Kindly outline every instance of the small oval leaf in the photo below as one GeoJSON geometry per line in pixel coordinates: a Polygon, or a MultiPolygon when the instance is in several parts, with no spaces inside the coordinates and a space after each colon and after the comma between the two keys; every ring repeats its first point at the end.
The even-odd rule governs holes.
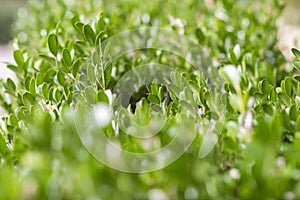
{"type": "Polygon", "coordinates": [[[58,43],[57,36],[54,34],[50,34],[48,38],[48,46],[51,52],[54,56],[56,56],[58,52],[58,43]]]}
{"type": "Polygon", "coordinates": [[[90,25],[84,25],[83,32],[84,30],[84,35],[87,41],[92,45],[94,45],[96,37],[94,32],[90,25]]]}
{"type": "Polygon", "coordinates": [[[103,90],[100,90],[97,94],[96,100],[98,101],[96,102],[103,102],[109,104],[109,100],[107,96],[103,90]]]}
{"type": "Polygon", "coordinates": [[[35,98],[29,93],[27,92],[23,94],[22,97],[22,101],[24,105],[28,107],[34,104],[35,102],[35,98]]]}
{"type": "Polygon", "coordinates": [[[71,66],[72,62],[72,60],[70,52],[68,49],[63,49],[62,54],[63,52],[63,59],[65,63],[67,66],[71,66]]]}
{"type": "Polygon", "coordinates": [[[151,103],[156,104],[160,104],[160,99],[156,96],[158,95],[153,94],[149,94],[148,99],[151,103]]]}
{"type": "Polygon", "coordinates": [[[24,61],[23,52],[22,54],[21,50],[15,50],[13,56],[14,54],[14,58],[16,62],[16,63],[19,67],[23,68],[24,61]]]}

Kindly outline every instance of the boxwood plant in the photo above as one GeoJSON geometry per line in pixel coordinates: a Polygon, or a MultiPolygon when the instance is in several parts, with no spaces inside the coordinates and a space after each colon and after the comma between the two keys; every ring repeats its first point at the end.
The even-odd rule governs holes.
{"type": "MultiPolygon", "coordinates": [[[[42,1],[32,0],[18,12],[18,18],[13,27],[14,35],[14,63],[7,64],[8,68],[16,73],[17,82],[10,79],[0,80],[0,106],[7,112],[0,120],[0,199],[300,199],[300,75],[300,51],[292,49],[295,59],[289,64],[276,47],[278,27],[281,23],[280,15],[284,6],[279,0],[241,1],[226,0],[204,1],[187,0],[179,2],[168,0],[143,1],[133,0],[111,1],[72,1],[52,0],[42,1]],[[197,71],[181,57],[166,51],[155,49],[143,49],[122,55],[112,62],[104,55],[107,48],[101,46],[109,38],[121,32],[142,27],[160,27],[172,30],[183,37],[187,36],[197,42],[211,60],[206,71],[215,71],[223,82],[216,97],[222,102],[224,117],[215,146],[204,156],[198,153],[206,140],[198,129],[192,143],[182,156],[171,164],[159,170],[143,173],[128,173],[113,169],[100,162],[85,149],[79,137],[74,112],[77,105],[101,105],[112,110],[115,99],[114,88],[127,72],[144,64],[153,62],[173,67],[174,71],[167,75],[168,84],[151,83],[135,89],[126,108],[114,110],[112,114],[132,117],[140,125],[147,124],[152,117],[150,110],[158,106],[166,116],[165,126],[155,138],[150,150],[161,148],[173,140],[167,131],[181,123],[180,112],[188,116],[192,113],[203,123],[217,119],[210,103],[213,91],[208,87],[209,81],[201,71],[197,71]],[[100,45],[100,54],[92,53],[100,45]],[[87,61],[100,67],[95,70],[87,61]]],[[[149,152],[149,147],[124,131],[118,121],[111,120],[101,124],[106,137],[118,143],[123,150],[141,153],[149,152]]],[[[184,130],[192,130],[197,124],[185,123],[184,130]]],[[[80,113],[79,120],[86,120],[84,114],[80,113]]],[[[99,119],[104,120],[102,112],[99,119]]]]}

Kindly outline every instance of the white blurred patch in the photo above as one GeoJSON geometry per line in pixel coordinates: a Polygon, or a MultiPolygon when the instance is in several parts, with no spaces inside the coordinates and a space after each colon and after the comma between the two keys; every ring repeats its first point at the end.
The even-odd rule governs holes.
{"type": "Polygon", "coordinates": [[[148,13],[144,13],[141,18],[142,22],[145,24],[149,23],[150,21],[150,15],[148,13]]]}
{"type": "Polygon", "coordinates": [[[254,98],[252,97],[250,97],[247,104],[247,110],[245,115],[244,126],[246,130],[247,128],[247,131],[252,132],[253,120],[253,116],[252,111],[251,109],[254,103],[254,98]]]}
{"type": "Polygon", "coordinates": [[[11,104],[11,99],[9,94],[7,93],[5,93],[5,100],[7,104],[11,104]]]}
{"type": "Polygon", "coordinates": [[[100,104],[95,105],[92,110],[93,116],[94,117],[95,117],[96,122],[100,127],[104,127],[108,125],[110,122],[112,118],[112,110],[107,104],[103,103],[98,103],[100,104]]]}
{"type": "Polygon", "coordinates": [[[189,187],[185,190],[184,197],[186,199],[198,199],[198,197],[199,195],[197,190],[193,187],[189,187]]]}
{"type": "Polygon", "coordinates": [[[183,35],[184,33],[184,25],[181,19],[177,18],[175,18],[172,16],[169,17],[170,23],[171,26],[176,28],[176,29],[179,34],[179,35],[183,35]]]}
{"type": "Polygon", "coordinates": [[[226,14],[224,10],[224,8],[218,8],[215,13],[215,16],[220,19],[224,21],[228,21],[229,19],[229,18],[226,14]]]}
{"type": "Polygon", "coordinates": [[[5,67],[7,66],[6,65],[5,62],[7,62],[15,64],[13,56],[13,49],[8,46],[2,45],[0,45],[0,79],[2,79],[6,80],[7,78],[11,78],[15,83],[17,82],[17,78],[14,72],[5,67]]]}
{"type": "Polygon", "coordinates": [[[228,65],[224,67],[224,71],[228,77],[231,83],[235,86],[236,86],[240,84],[241,76],[240,72],[239,71],[235,66],[231,65],[228,65]]]}
{"type": "Polygon", "coordinates": [[[7,114],[4,109],[0,107],[0,118],[7,116],[7,114]]]}
{"type": "Polygon", "coordinates": [[[241,49],[239,44],[237,44],[236,46],[235,44],[233,51],[237,58],[239,58],[241,54],[241,49]]]}
{"type": "Polygon", "coordinates": [[[106,146],[106,156],[111,160],[116,161],[121,160],[121,155],[122,151],[120,143],[116,141],[112,142],[108,142],[106,146]]]}
{"type": "Polygon", "coordinates": [[[295,57],[292,52],[291,49],[291,48],[295,48],[300,49],[300,27],[293,25],[283,25],[282,27],[281,25],[278,31],[278,38],[279,40],[277,44],[277,48],[281,51],[284,56],[288,61],[292,61],[295,57]]]}
{"type": "Polygon", "coordinates": [[[169,199],[166,194],[162,189],[157,188],[149,190],[148,194],[149,200],[167,200],[169,199]]]}
{"type": "Polygon", "coordinates": [[[292,192],[290,191],[288,191],[284,193],[284,199],[287,200],[292,200],[296,199],[296,195],[292,192]]]}
{"type": "Polygon", "coordinates": [[[105,93],[108,98],[109,102],[109,105],[111,105],[113,100],[113,96],[111,90],[107,89],[109,90],[105,90],[105,93]]]}
{"type": "Polygon", "coordinates": [[[280,168],[285,167],[286,166],[286,162],[284,157],[281,156],[277,158],[276,161],[276,165],[280,168]]]}
{"type": "Polygon", "coordinates": [[[235,179],[240,179],[240,173],[236,168],[232,168],[229,173],[230,178],[235,179]]]}

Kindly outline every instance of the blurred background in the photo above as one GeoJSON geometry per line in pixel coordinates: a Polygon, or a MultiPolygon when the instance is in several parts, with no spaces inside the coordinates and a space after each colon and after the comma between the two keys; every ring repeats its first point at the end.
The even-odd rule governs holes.
{"type": "Polygon", "coordinates": [[[3,62],[5,61],[12,62],[13,57],[12,55],[12,51],[8,44],[12,38],[11,31],[11,27],[14,20],[17,14],[18,9],[21,7],[25,6],[26,2],[26,0],[0,0],[0,53],[0,79],[8,77],[15,78],[15,77],[13,73],[5,69],[3,62]]]}
{"type": "Polygon", "coordinates": [[[12,23],[17,13],[18,8],[19,8],[25,5],[26,1],[27,0],[0,0],[0,28],[0,44],[2,45],[8,43],[11,38],[11,34],[10,29],[12,23]]]}
{"type": "MultiPolygon", "coordinates": [[[[18,14],[18,9],[26,5],[26,0],[0,0],[0,62],[0,78],[4,78],[8,76],[12,77],[13,75],[6,71],[3,65],[3,61],[7,61],[12,62],[12,52],[11,48],[9,44],[12,38],[11,29],[12,24],[14,20],[18,14]]],[[[279,36],[280,40],[278,45],[287,59],[290,60],[293,58],[290,50],[293,46],[300,47],[300,42],[296,41],[300,39],[300,0],[284,0],[286,6],[283,14],[284,18],[282,27],[279,30],[279,36]]]]}
{"type": "MultiPolygon", "coordinates": [[[[11,39],[12,38],[11,33],[11,26],[17,14],[20,7],[25,6],[27,0],[0,0],[0,5],[1,3],[0,10],[0,45],[4,45],[8,43],[11,39]]],[[[299,25],[300,27],[300,1],[298,0],[284,0],[286,3],[286,7],[284,13],[284,22],[287,24],[299,25]]]]}
{"type": "MultiPolygon", "coordinates": [[[[72,193],[72,180],[77,180],[84,184],[90,183],[89,184],[87,188],[96,188],[98,182],[92,183],[89,182],[89,178],[93,176],[99,181],[107,181],[100,189],[104,188],[108,191],[114,191],[115,188],[107,186],[111,183],[115,184],[116,183],[118,188],[122,188],[123,191],[130,191],[131,188],[135,188],[134,181],[131,182],[129,174],[117,174],[116,172],[112,172],[108,170],[104,170],[99,173],[96,172],[99,166],[92,162],[82,162],[89,159],[85,150],[79,150],[74,152],[76,152],[78,157],[73,156],[73,153],[69,153],[65,163],[68,163],[65,169],[53,171],[53,173],[46,179],[40,178],[39,183],[43,181],[47,190],[46,192],[56,191],[56,187],[51,187],[56,185],[56,177],[62,176],[62,179],[66,178],[68,184],[70,179],[70,185],[66,184],[66,190],[70,190],[72,193]],[[73,177],[69,179],[68,172],[69,168],[73,177]],[[81,162],[85,164],[76,166],[76,164],[81,162]],[[90,166],[90,168],[86,168],[86,166],[90,166]],[[102,180],[102,176],[106,178],[102,180]],[[70,167],[72,165],[77,167],[70,167]]],[[[12,38],[10,29],[16,16],[22,16],[22,10],[17,9],[25,5],[26,0],[0,0],[0,74],[0,78],[13,77],[14,75],[5,69],[5,64],[2,64],[1,61],[8,61],[13,62],[12,55],[12,51],[10,46],[10,42],[12,38]]],[[[295,38],[300,38],[300,0],[286,0],[286,8],[284,12],[284,19],[280,29],[278,32],[278,37],[281,38],[279,45],[280,49],[285,49],[286,55],[290,52],[290,47],[294,45],[295,38]]],[[[168,169],[171,172],[165,176],[163,172],[154,173],[154,177],[146,175],[137,177],[141,180],[150,185],[157,180],[164,180],[166,177],[166,183],[173,179],[172,172],[177,172],[178,176],[175,184],[170,184],[171,192],[176,191],[176,184],[187,178],[189,173],[187,171],[183,171],[180,164],[178,168],[168,169]]],[[[45,153],[40,153],[37,151],[32,151],[32,153],[25,154],[29,156],[22,158],[33,166],[36,162],[41,164],[36,168],[39,170],[31,172],[37,174],[36,176],[46,177],[50,172],[40,170],[47,168],[47,161],[51,159],[47,157],[45,153]],[[39,172],[43,172],[40,176],[39,172]]],[[[211,193],[216,193],[217,191],[212,183],[219,183],[224,180],[222,175],[219,180],[215,178],[210,181],[206,186],[211,193]]],[[[25,183],[26,187],[30,193],[37,184],[34,179],[27,178],[25,183]]],[[[195,166],[200,169],[200,173],[197,173],[199,177],[205,177],[205,174],[201,173],[206,171],[205,169],[211,167],[209,163],[200,164],[195,166]]],[[[67,144],[70,152],[77,147],[75,142],[75,146],[71,144],[67,144]]],[[[184,164],[189,162],[190,158],[185,157],[186,160],[181,160],[184,164]]],[[[51,163],[56,167],[60,165],[60,161],[51,163]]],[[[192,192],[188,192],[198,194],[194,187],[190,187],[192,192]]],[[[224,162],[224,168],[228,167],[225,165],[231,165],[224,162]]],[[[266,182],[272,179],[262,179],[266,182]]],[[[181,187],[185,187],[185,183],[183,183],[181,187]]],[[[8,184],[7,188],[14,184],[8,184]]],[[[63,158],[63,154],[58,153],[63,158]]],[[[248,183],[252,183],[250,178],[248,183]]],[[[13,179],[10,183],[15,183],[13,179]]],[[[44,0],[35,0],[39,2],[44,0]]],[[[143,184],[140,188],[145,187],[143,184]]],[[[81,2],[85,0],[77,0],[81,2]]],[[[65,140],[69,142],[73,140],[65,140]]],[[[218,173],[216,169],[214,173],[218,173]]],[[[260,174],[256,176],[260,178],[260,174]]],[[[3,176],[7,178],[11,176],[3,176]]],[[[184,168],[187,169],[194,169],[192,168],[184,168]]],[[[234,188],[234,185],[229,186],[234,188]]],[[[160,190],[153,190],[156,191],[160,192],[160,190]]],[[[7,173],[5,170],[3,174],[7,173]]],[[[145,191],[148,188],[144,188],[145,191]]],[[[88,192],[93,190],[87,190],[88,192]]]]}
{"type": "Polygon", "coordinates": [[[292,24],[299,25],[300,27],[300,1],[298,0],[287,0],[283,1],[286,2],[286,6],[283,15],[284,13],[284,19],[287,24],[292,24]]]}

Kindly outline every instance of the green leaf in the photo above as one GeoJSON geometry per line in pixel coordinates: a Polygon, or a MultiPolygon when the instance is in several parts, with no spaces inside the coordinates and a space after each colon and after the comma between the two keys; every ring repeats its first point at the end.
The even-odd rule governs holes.
{"type": "Polygon", "coordinates": [[[49,100],[53,101],[57,101],[55,99],[55,93],[57,89],[58,88],[52,87],[50,87],[49,92],[49,100]]]}
{"type": "Polygon", "coordinates": [[[299,132],[300,132],[300,117],[298,117],[296,123],[296,131],[299,132]]]}
{"type": "Polygon", "coordinates": [[[300,59],[300,51],[294,48],[291,49],[291,50],[293,54],[294,54],[297,59],[300,59]]]}
{"type": "Polygon", "coordinates": [[[225,137],[222,143],[222,147],[226,153],[230,154],[234,153],[238,146],[238,144],[233,138],[229,137],[225,137]]]}
{"type": "Polygon", "coordinates": [[[95,73],[94,68],[91,64],[87,64],[87,72],[89,80],[93,83],[95,83],[96,79],[96,77],[95,73]]]}
{"type": "Polygon", "coordinates": [[[261,90],[262,93],[264,94],[268,94],[269,92],[268,88],[269,89],[268,85],[269,87],[269,84],[267,80],[265,79],[263,80],[259,83],[261,90]]]}
{"type": "Polygon", "coordinates": [[[226,10],[231,10],[231,9],[233,5],[232,1],[228,0],[222,0],[222,2],[226,10]]]}
{"type": "MultiPolygon", "coordinates": [[[[105,32],[102,31],[100,32],[96,35],[96,45],[99,45],[101,43],[102,39],[105,35],[105,32]]],[[[108,44],[110,44],[109,42],[108,44]]]]}
{"type": "Polygon", "coordinates": [[[75,78],[76,77],[82,62],[81,59],[77,59],[77,61],[76,59],[72,66],[72,74],[75,78]]]}
{"type": "Polygon", "coordinates": [[[110,53],[111,47],[111,42],[107,42],[109,43],[106,43],[103,53],[103,57],[104,59],[107,58],[108,54],[110,53]]]}
{"type": "Polygon", "coordinates": [[[273,109],[272,105],[268,103],[264,103],[263,105],[263,109],[266,114],[273,115],[273,109]]]}
{"type": "Polygon", "coordinates": [[[58,40],[56,35],[54,34],[50,34],[48,38],[48,46],[50,50],[51,53],[55,56],[57,55],[58,51],[58,40]]]}
{"type": "Polygon", "coordinates": [[[238,96],[234,94],[233,94],[229,96],[229,102],[232,108],[236,111],[241,112],[243,109],[243,104],[242,99],[238,96]]]}
{"type": "Polygon", "coordinates": [[[176,86],[172,84],[168,84],[167,88],[169,89],[171,93],[173,93],[178,99],[179,97],[179,95],[181,91],[180,88],[179,88],[176,86]]]}
{"type": "Polygon", "coordinates": [[[15,50],[13,56],[14,54],[14,58],[18,66],[22,69],[23,67],[24,61],[23,52],[22,54],[21,50],[15,50]]]}
{"type": "Polygon", "coordinates": [[[100,58],[101,52],[97,50],[98,51],[95,51],[92,55],[92,64],[95,66],[99,65],[98,66],[101,64],[101,56],[100,58]]]}
{"type": "Polygon", "coordinates": [[[160,88],[159,86],[158,93],[157,94],[161,102],[162,101],[163,101],[164,96],[163,92],[164,92],[163,86],[161,86],[160,88]]]}
{"type": "Polygon", "coordinates": [[[197,28],[195,32],[197,38],[199,43],[202,44],[204,42],[205,36],[203,32],[200,28],[197,28]]]}
{"type": "Polygon", "coordinates": [[[18,113],[17,117],[21,120],[23,120],[27,118],[25,110],[27,109],[23,106],[21,106],[18,111],[18,113]]]}
{"type": "Polygon", "coordinates": [[[272,88],[270,93],[270,97],[271,101],[275,103],[277,98],[276,93],[274,89],[275,88],[272,88]]]}
{"type": "Polygon", "coordinates": [[[188,87],[185,87],[184,90],[184,96],[186,101],[191,104],[194,105],[194,100],[192,92],[188,87]]]}
{"type": "Polygon", "coordinates": [[[300,61],[298,60],[294,61],[293,62],[294,67],[298,70],[300,70],[300,61]]]}
{"type": "Polygon", "coordinates": [[[43,83],[41,91],[42,92],[42,96],[47,100],[49,100],[49,92],[47,83],[43,83]]]}
{"type": "Polygon", "coordinates": [[[293,77],[293,79],[299,82],[300,82],[300,76],[298,75],[297,75],[293,77]]]}
{"type": "Polygon", "coordinates": [[[45,82],[52,82],[56,73],[57,72],[53,69],[49,69],[44,76],[45,82]]]}
{"type": "Polygon", "coordinates": [[[76,22],[75,25],[76,29],[81,33],[82,33],[84,25],[84,24],[80,22],[76,22]]]}
{"type": "Polygon", "coordinates": [[[34,62],[32,58],[30,57],[29,56],[23,66],[23,69],[25,73],[26,75],[27,73],[28,68],[34,68],[34,62]]]}
{"type": "Polygon", "coordinates": [[[75,15],[71,20],[73,27],[76,27],[76,23],[80,22],[79,16],[77,15],[75,15]]]}
{"type": "Polygon", "coordinates": [[[19,68],[17,66],[10,64],[9,65],[8,63],[7,68],[18,74],[21,72],[19,68]]]}
{"type": "Polygon", "coordinates": [[[29,93],[27,92],[23,94],[22,97],[22,101],[25,106],[30,107],[30,106],[35,104],[35,98],[29,93]]]}
{"type": "Polygon", "coordinates": [[[18,121],[14,113],[11,113],[9,116],[9,120],[11,125],[15,127],[18,127],[18,121]]]}
{"type": "Polygon", "coordinates": [[[60,102],[63,96],[62,92],[58,89],[56,88],[55,87],[53,94],[53,99],[58,102],[60,102]]]}
{"type": "Polygon", "coordinates": [[[43,82],[43,78],[41,73],[37,73],[36,78],[36,85],[38,86],[42,84],[43,82]]]}
{"type": "Polygon", "coordinates": [[[110,63],[108,67],[106,68],[104,73],[106,86],[108,86],[109,83],[111,79],[113,65],[110,63]]]}
{"type": "Polygon", "coordinates": [[[86,24],[88,25],[84,25],[84,35],[86,40],[92,45],[96,44],[95,43],[95,41],[96,37],[94,32],[90,25],[86,24]]]}
{"type": "Polygon", "coordinates": [[[177,86],[181,88],[182,88],[182,74],[180,74],[180,72],[176,70],[175,74],[176,82],[177,86]]]}
{"type": "Polygon", "coordinates": [[[29,92],[34,96],[36,95],[36,84],[34,79],[33,78],[30,82],[29,88],[29,92]]]}
{"type": "Polygon", "coordinates": [[[57,71],[57,79],[59,84],[63,86],[65,86],[65,77],[63,72],[59,71],[58,73],[57,71]]]}
{"type": "Polygon", "coordinates": [[[296,121],[298,116],[299,116],[297,109],[295,105],[292,105],[290,108],[289,112],[289,116],[291,120],[296,121]]]}
{"type": "Polygon", "coordinates": [[[30,75],[29,77],[28,75],[25,79],[24,83],[25,89],[29,91],[31,79],[30,75]]]}
{"type": "Polygon", "coordinates": [[[281,92],[279,93],[278,94],[279,102],[284,105],[289,106],[290,106],[291,101],[287,94],[281,92]]]}
{"type": "Polygon", "coordinates": [[[5,140],[2,135],[1,133],[0,135],[0,153],[4,154],[5,153],[7,149],[5,140]]]}
{"type": "Polygon", "coordinates": [[[157,95],[151,93],[150,95],[149,93],[148,99],[151,103],[156,104],[160,104],[160,100],[157,96],[157,95]]]}
{"type": "Polygon", "coordinates": [[[85,96],[88,103],[90,104],[94,104],[96,99],[96,93],[93,87],[91,86],[90,86],[86,88],[84,92],[85,92],[85,96]]]}
{"type": "Polygon", "coordinates": [[[150,92],[151,90],[151,93],[156,94],[158,93],[158,86],[160,86],[156,83],[152,83],[150,87],[151,88],[150,92]]]}
{"type": "Polygon", "coordinates": [[[173,84],[174,84],[179,87],[180,87],[182,83],[180,74],[178,74],[180,73],[176,71],[172,71],[170,74],[170,78],[173,84]]]}
{"type": "Polygon", "coordinates": [[[235,52],[234,54],[234,50],[231,46],[228,50],[229,52],[228,51],[229,58],[232,64],[236,65],[238,60],[238,57],[237,59],[235,52]]]}
{"type": "Polygon", "coordinates": [[[99,32],[104,30],[105,29],[105,25],[104,16],[102,12],[99,17],[99,20],[97,21],[96,28],[96,32],[99,33],[99,32]]]}
{"type": "Polygon", "coordinates": [[[246,53],[244,57],[245,59],[245,61],[247,65],[254,66],[255,60],[253,55],[251,54],[253,53],[246,53]]]}
{"type": "Polygon", "coordinates": [[[292,93],[292,89],[293,85],[292,87],[292,81],[290,77],[287,77],[284,82],[285,84],[284,83],[285,88],[284,89],[287,95],[291,97],[292,93]]]}
{"type": "Polygon", "coordinates": [[[68,49],[63,49],[62,54],[63,52],[63,59],[65,63],[67,66],[71,66],[72,62],[72,60],[70,52],[68,49]]]}
{"type": "Polygon", "coordinates": [[[295,102],[298,109],[300,109],[300,97],[298,96],[295,97],[295,102]]]}
{"type": "Polygon", "coordinates": [[[181,99],[180,104],[182,108],[182,111],[188,111],[192,114],[195,114],[196,109],[195,108],[193,105],[194,104],[191,104],[188,102],[184,100],[182,100],[181,99]]]}
{"type": "Polygon", "coordinates": [[[141,101],[141,102],[140,106],[137,107],[135,111],[134,120],[139,126],[144,126],[148,125],[151,119],[150,118],[150,108],[148,103],[146,99],[144,97],[141,101]]]}
{"type": "Polygon", "coordinates": [[[55,33],[58,34],[59,34],[59,33],[61,29],[61,21],[59,21],[56,26],[55,29],[55,33]]]}
{"type": "Polygon", "coordinates": [[[16,90],[16,86],[14,82],[15,81],[13,81],[9,78],[8,77],[6,83],[8,90],[12,93],[14,93],[16,90]]]}
{"type": "Polygon", "coordinates": [[[99,102],[103,102],[109,104],[109,100],[107,96],[103,90],[100,90],[97,94],[96,101],[99,102]]]}

